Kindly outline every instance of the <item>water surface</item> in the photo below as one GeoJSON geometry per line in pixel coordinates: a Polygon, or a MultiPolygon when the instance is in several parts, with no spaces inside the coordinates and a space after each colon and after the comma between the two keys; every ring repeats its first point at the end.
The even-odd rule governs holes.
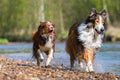
{"type": "MultiPolygon", "coordinates": [[[[100,52],[97,53],[95,58],[94,69],[98,72],[111,72],[117,74],[119,74],[120,76],[120,43],[104,43],[100,51],[100,52]]],[[[14,43],[10,44],[0,44],[0,55],[4,55],[14,59],[30,60],[32,60],[32,43],[17,43],[13,44],[14,43]]],[[[52,60],[52,64],[54,64],[58,65],[63,64],[67,66],[68,68],[70,64],[69,63],[69,56],[65,51],[65,43],[57,43],[55,49],[56,47],[56,51],[54,55],[54,60],[52,60]]],[[[78,65],[76,61],[75,67],[78,67],[78,65]]],[[[44,57],[46,57],[45,54],[44,57]]]]}

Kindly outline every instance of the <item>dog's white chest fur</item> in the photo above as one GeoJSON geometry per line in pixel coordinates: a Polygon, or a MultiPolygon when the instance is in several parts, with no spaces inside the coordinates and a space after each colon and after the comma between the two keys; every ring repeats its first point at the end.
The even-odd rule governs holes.
{"type": "Polygon", "coordinates": [[[82,23],[84,24],[79,25],[78,30],[78,35],[79,33],[78,38],[78,40],[83,42],[83,46],[86,48],[91,48],[95,49],[96,48],[100,48],[101,47],[103,35],[98,34],[96,35],[95,36],[95,32],[93,28],[90,28],[88,29],[86,24],[82,23]],[[95,38],[94,39],[94,37],[95,37],[95,38]]]}
{"type": "Polygon", "coordinates": [[[47,42],[46,42],[44,46],[39,45],[40,51],[46,51],[50,49],[50,47],[51,49],[53,45],[52,40],[49,36],[49,38],[47,42]]]}

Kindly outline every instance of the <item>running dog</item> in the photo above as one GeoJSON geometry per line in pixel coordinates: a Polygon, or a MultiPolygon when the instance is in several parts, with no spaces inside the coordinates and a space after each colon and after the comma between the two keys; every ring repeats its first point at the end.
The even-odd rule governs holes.
{"type": "Polygon", "coordinates": [[[51,59],[53,58],[53,54],[55,50],[55,29],[53,23],[49,22],[40,22],[40,24],[37,31],[33,33],[33,38],[32,36],[33,44],[33,58],[34,56],[37,61],[37,65],[40,66],[41,66],[41,62],[42,64],[44,57],[43,59],[42,52],[46,53],[47,56],[47,60],[45,65],[46,67],[50,66],[51,59]],[[39,53],[40,51],[40,55],[39,53]]]}
{"type": "Polygon", "coordinates": [[[88,16],[84,22],[80,23],[80,22],[73,24],[74,25],[70,28],[67,41],[66,42],[66,50],[69,55],[70,55],[70,60],[71,68],[72,70],[74,66],[74,62],[77,58],[78,59],[78,63],[81,69],[82,67],[83,69],[83,66],[82,61],[84,60],[86,64],[86,69],[84,69],[88,72],[90,72],[94,71],[93,68],[94,57],[96,52],[98,51],[101,46],[103,40],[105,27],[105,20],[107,16],[107,14],[106,10],[100,11],[102,12],[97,12],[96,9],[93,8],[90,12],[89,16],[88,16]]]}

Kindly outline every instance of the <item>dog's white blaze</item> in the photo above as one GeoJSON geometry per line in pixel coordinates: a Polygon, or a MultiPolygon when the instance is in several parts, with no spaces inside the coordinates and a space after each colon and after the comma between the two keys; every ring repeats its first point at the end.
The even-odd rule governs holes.
{"type": "Polygon", "coordinates": [[[102,28],[103,30],[104,28],[102,21],[103,20],[101,16],[99,14],[98,18],[99,16],[99,24],[94,27],[100,32],[102,28]]]}
{"type": "Polygon", "coordinates": [[[46,51],[50,49],[50,47],[51,49],[53,45],[52,40],[49,36],[49,39],[44,46],[39,45],[41,51],[46,51]]]}
{"type": "Polygon", "coordinates": [[[51,60],[52,58],[53,60],[53,49],[51,47],[49,55],[47,57],[46,66],[48,66],[50,64],[51,60]]]}
{"type": "Polygon", "coordinates": [[[102,18],[103,17],[99,16],[100,21],[100,25],[104,25],[102,23],[102,18]]]}

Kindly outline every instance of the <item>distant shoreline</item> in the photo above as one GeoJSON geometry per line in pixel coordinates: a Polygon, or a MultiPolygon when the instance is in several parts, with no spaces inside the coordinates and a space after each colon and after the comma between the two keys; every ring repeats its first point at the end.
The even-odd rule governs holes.
{"type": "MultiPolygon", "coordinates": [[[[120,42],[120,28],[116,28],[109,26],[106,32],[105,33],[104,42],[120,42]]],[[[0,38],[0,44],[14,43],[31,43],[32,42],[32,38],[28,39],[23,39],[19,38],[18,40],[18,35],[16,39],[15,36],[13,40],[13,38],[10,40],[6,38],[0,38]]],[[[61,39],[57,38],[56,39],[56,43],[63,42],[65,42],[67,38],[67,35],[66,38],[59,38],[61,39]]]]}

